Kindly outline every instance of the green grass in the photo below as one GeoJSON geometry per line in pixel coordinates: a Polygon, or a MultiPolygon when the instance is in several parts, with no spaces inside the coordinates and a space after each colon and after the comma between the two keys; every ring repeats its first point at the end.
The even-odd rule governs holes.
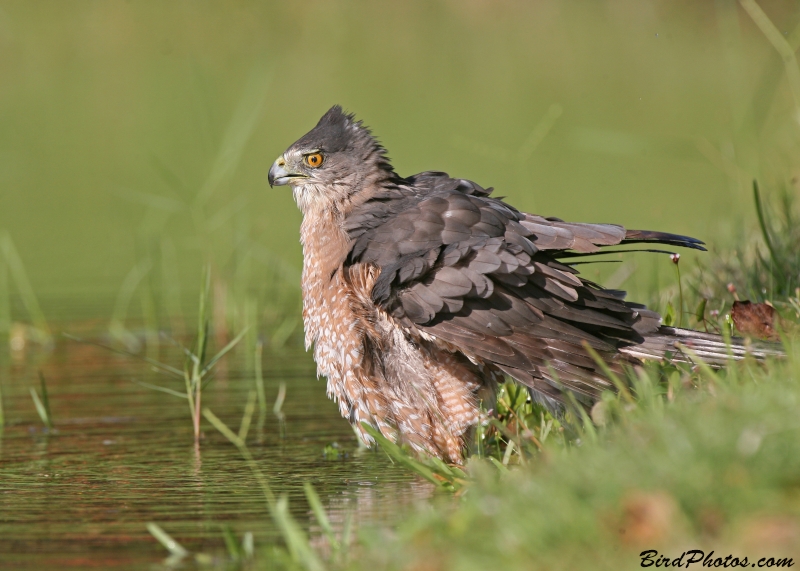
{"type": "Polygon", "coordinates": [[[29,388],[31,396],[38,414],[47,429],[53,429],[52,415],[50,409],[47,387],[44,375],[40,371],[39,374],[41,393],[42,391],[41,399],[34,387],[29,388]]]}
{"type": "Polygon", "coordinates": [[[706,261],[695,268],[685,280],[689,290],[690,304],[698,304],[692,322],[694,327],[719,331],[730,326],[729,313],[735,299],[769,303],[775,307],[782,319],[780,326],[795,333],[800,319],[800,217],[795,191],[787,185],[765,192],[753,181],[753,211],[757,214],[758,226],[747,232],[743,231],[732,245],[723,250],[716,249],[706,261]]]}
{"type": "Polygon", "coordinates": [[[601,427],[585,427],[578,440],[566,445],[558,439],[546,442],[536,460],[506,473],[479,461],[470,463],[471,486],[461,500],[441,499],[435,509],[422,505],[392,532],[371,530],[363,535],[363,550],[357,569],[578,569],[617,569],[638,567],[638,552],[652,548],[676,557],[689,548],[750,557],[797,556],[800,543],[800,423],[796,414],[800,403],[800,354],[794,347],[785,361],[763,365],[748,363],[706,376],[688,375],[667,386],[656,382],[652,374],[642,375],[636,383],[634,404],[608,396],[606,418],[614,418],[601,427]]]}

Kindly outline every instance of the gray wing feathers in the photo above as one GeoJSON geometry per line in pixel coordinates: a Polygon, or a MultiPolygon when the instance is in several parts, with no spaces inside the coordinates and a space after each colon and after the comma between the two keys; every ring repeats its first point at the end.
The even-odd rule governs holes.
{"type": "MultiPolygon", "coordinates": [[[[603,246],[618,245],[628,240],[657,242],[659,233],[629,233],[621,226],[602,224],[578,224],[522,213],[494,198],[474,182],[450,178],[443,173],[420,173],[398,187],[376,191],[371,199],[354,210],[344,223],[353,243],[347,263],[367,263],[381,267],[380,275],[372,291],[372,300],[405,326],[443,340],[464,353],[496,367],[539,392],[542,399],[561,399],[561,389],[568,388],[580,399],[592,400],[609,384],[592,358],[586,354],[583,343],[595,348],[613,369],[620,370],[621,363],[636,361],[634,356],[619,353],[619,348],[643,343],[645,335],[658,331],[660,316],[642,307],[624,301],[624,292],[609,291],[578,277],[576,269],[555,259],[562,252],[593,253],[603,246]]],[[[671,244],[685,237],[661,234],[671,244]]]]}
{"type": "Polygon", "coordinates": [[[550,250],[573,250],[584,253],[597,252],[600,246],[607,246],[620,244],[626,235],[626,230],[620,226],[608,224],[593,224],[567,223],[557,219],[549,219],[533,215],[527,214],[520,224],[536,236],[534,243],[539,249],[550,250]]]}

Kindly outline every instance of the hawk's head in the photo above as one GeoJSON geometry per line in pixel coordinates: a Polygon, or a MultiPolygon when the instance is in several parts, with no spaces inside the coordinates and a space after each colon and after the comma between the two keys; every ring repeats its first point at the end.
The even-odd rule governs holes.
{"type": "Polygon", "coordinates": [[[331,108],[319,121],[313,129],[293,144],[275,161],[270,170],[268,179],[271,186],[291,185],[296,202],[304,213],[313,209],[342,211],[354,196],[369,186],[396,177],[384,149],[361,122],[355,120],[352,114],[345,114],[338,105],[331,108]]]}

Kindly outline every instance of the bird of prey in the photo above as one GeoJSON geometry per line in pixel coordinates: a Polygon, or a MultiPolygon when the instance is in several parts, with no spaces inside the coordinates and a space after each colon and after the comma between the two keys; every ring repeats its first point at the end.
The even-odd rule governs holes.
{"type": "Polygon", "coordinates": [[[389,438],[454,463],[462,463],[466,434],[492,405],[496,387],[507,376],[528,387],[533,398],[553,408],[565,403],[568,392],[587,407],[613,386],[595,359],[598,355],[613,372],[675,351],[680,341],[710,362],[724,362],[728,355],[725,343],[716,335],[663,326],[659,314],[624,299],[624,292],[607,289],[580,276],[570,262],[609,246],[637,243],[659,244],[704,250],[703,241],[663,232],[628,230],[618,225],[571,223],[518,211],[475,182],[432,171],[404,177],[395,172],[383,147],[361,122],[334,105],[310,131],[293,144],[271,165],[269,185],[289,185],[303,216],[300,232],[303,253],[302,294],[306,349],[313,345],[318,374],[327,377],[327,391],[367,444],[372,440],[360,423],[368,423],[389,438]]]}

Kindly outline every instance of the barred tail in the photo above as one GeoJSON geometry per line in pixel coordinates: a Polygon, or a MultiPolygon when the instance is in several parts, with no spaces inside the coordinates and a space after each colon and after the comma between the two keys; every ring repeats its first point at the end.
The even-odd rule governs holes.
{"type": "Polygon", "coordinates": [[[640,344],[621,348],[620,351],[638,359],[663,359],[669,352],[673,361],[682,362],[692,362],[691,358],[679,347],[682,345],[690,349],[708,365],[716,367],[724,366],[731,358],[739,360],[751,355],[758,359],[781,356],[785,354],[780,344],[765,342],[745,342],[743,338],[732,337],[728,345],[721,335],[680,328],[661,326],[657,332],[646,336],[645,341],[640,344]]]}

